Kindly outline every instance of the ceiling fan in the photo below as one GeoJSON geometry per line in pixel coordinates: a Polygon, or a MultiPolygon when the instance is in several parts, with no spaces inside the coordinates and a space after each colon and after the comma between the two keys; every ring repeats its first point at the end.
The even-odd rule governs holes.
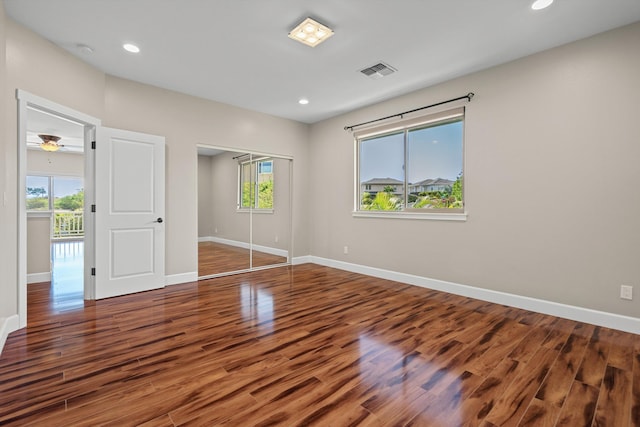
{"type": "Polygon", "coordinates": [[[49,152],[53,152],[58,151],[61,147],[65,146],[57,142],[61,139],[61,137],[53,135],[44,134],[40,134],[37,136],[43,140],[40,144],[40,148],[44,150],[49,152]]]}
{"type": "MultiPolygon", "coordinates": [[[[66,146],[60,143],[61,137],[59,136],[47,134],[37,134],[41,141],[37,141],[34,135],[29,135],[27,139],[27,147],[33,149],[39,148],[45,151],[50,152],[55,152],[66,146]]],[[[66,151],[66,147],[65,149],[62,151],[66,151]]]]}

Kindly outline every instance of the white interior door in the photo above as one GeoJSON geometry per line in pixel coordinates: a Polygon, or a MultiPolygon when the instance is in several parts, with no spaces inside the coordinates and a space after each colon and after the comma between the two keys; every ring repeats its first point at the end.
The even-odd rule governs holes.
{"type": "Polygon", "coordinates": [[[96,134],[95,163],[95,299],[111,297],[163,287],[165,282],[164,268],[165,240],[164,226],[165,180],[164,174],[165,152],[164,137],[102,127],[98,127],[96,134]]]}

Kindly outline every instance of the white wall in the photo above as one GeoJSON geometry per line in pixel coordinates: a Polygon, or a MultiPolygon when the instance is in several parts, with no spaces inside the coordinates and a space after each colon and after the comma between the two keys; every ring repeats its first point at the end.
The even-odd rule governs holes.
{"type": "Polygon", "coordinates": [[[197,163],[198,173],[198,238],[212,236],[214,232],[212,213],[213,205],[211,186],[212,180],[212,168],[211,163],[213,157],[198,155],[197,163]]]}
{"type": "MultiPolygon", "coordinates": [[[[7,101],[6,97],[7,91],[6,82],[7,78],[6,65],[6,36],[5,32],[6,24],[4,5],[0,1],[0,118],[0,190],[2,190],[0,208],[0,241],[4,242],[0,244],[0,296],[0,330],[4,330],[4,319],[17,313],[17,291],[16,286],[17,280],[15,268],[16,258],[10,253],[15,251],[15,239],[16,217],[10,214],[17,208],[15,204],[10,203],[8,199],[11,195],[9,187],[16,184],[11,175],[11,171],[15,169],[16,158],[7,154],[9,144],[15,140],[15,132],[12,136],[6,112],[7,101]],[[6,196],[9,203],[3,203],[6,196]]],[[[0,334],[0,350],[5,339],[0,334]]]]}
{"type": "Polygon", "coordinates": [[[49,153],[42,150],[35,150],[29,149],[27,152],[27,174],[40,174],[64,176],[84,177],[84,158],[83,154],[59,152],[49,153]]]}
{"type": "Polygon", "coordinates": [[[168,275],[197,272],[197,241],[198,235],[197,212],[197,144],[225,147],[238,150],[294,156],[294,178],[296,182],[294,198],[294,227],[297,231],[295,253],[302,255],[308,254],[307,204],[305,200],[307,180],[308,125],[194,97],[114,77],[107,76],[105,99],[105,114],[101,117],[105,126],[133,130],[166,136],[167,149],[166,228],[167,249],[165,270],[168,275]]]}
{"type": "Polygon", "coordinates": [[[404,96],[316,124],[311,127],[311,177],[323,177],[310,180],[312,224],[311,253],[316,256],[437,279],[640,318],[640,302],[619,300],[620,284],[640,286],[640,193],[634,187],[640,180],[640,121],[637,114],[640,95],[640,23],[631,25],[404,96]],[[475,91],[476,97],[467,106],[465,133],[466,154],[465,189],[468,221],[452,222],[353,218],[353,138],[343,127],[462,95],[475,91]],[[349,255],[342,254],[344,246],[349,245],[349,255]]]}
{"type": "MultiPolygon", "coordinates": [[[[50,240],[51,228],[51,216],[36,216],[28,218],[27,223],[27,274],[32,275],[36,274],[40,276],[51,273],[51,244],[50,240]]],[[[35,281],[48,281],[39,279],[35,281]]],[[[34,282],[32,279],[27,282],[34,282]]]]}

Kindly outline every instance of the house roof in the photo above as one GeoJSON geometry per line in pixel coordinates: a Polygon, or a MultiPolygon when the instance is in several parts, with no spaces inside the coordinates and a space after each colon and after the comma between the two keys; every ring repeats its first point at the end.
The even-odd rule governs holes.
{"type": "Polygon", "coordinates": [[[400,181],[396,179],[387,177],[388,178],[373,178],[367,181],[360,183],[363,184],[386,185],[400,185],[404,184],[403,181],[400,181]]]}
{"type": "Polygon", "coordinates": [[[435,179],[426,179],[415,183],[409,184],[412,185],[450,185],[454,183],[456,181],[453,181],[439,177],[435,179]]]}

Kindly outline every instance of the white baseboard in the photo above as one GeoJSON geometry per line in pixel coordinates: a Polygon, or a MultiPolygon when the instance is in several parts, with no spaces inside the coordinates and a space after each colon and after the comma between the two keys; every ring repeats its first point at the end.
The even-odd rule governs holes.
{"type": "Polygon", "coordinates": [[[204,242],[208,241],[227,245],[247,249],[251,247],[255,250],[261,252],[267,253],[278,256],[287,257],[288,253],[286,250],[259,245],[253,244],[252,246],[248,243],[233,240],[210,236],[205,237],[199,237],[198,240],[200,242],[204,242]]]}
{"type": "Polygon", "coordinates": [[[184,283],[193,282],[198,280],[198,272],[187,272],[189,273],[184,273],[169,275],[165,275],[165,286],[169,286],[184,283]]]}
{"type": "Polygon", "coordinates": [[[304,259],[308,262],[339,269],[413,285],[454,294],[540,313],[596,325],[619,330],[636,334],[640,334],[640,318],[632,317],[544,300],[460,284],[371,267],[313,256],[305,256],[294,259],[304,259]]]}
{"type": "Polygon", "coordinates": [[[37,273],[27,274],[27,284],[36,283],[46,282],[50,282],[51,280],[51,272],[43,272],[41,273],[37,273]]]}
{"type": "Polygon", "coordinates": [[[18,315],[13,315],[7,318],[0,318],[0,353],[1,355],[5,343],[7,338],[10,333],[19,329],[19,319],[18,315]]]}
{"type": "Polygon", "coordinates": [[[313,257],[309,255],[304,256],[294,257],[291,264],[294,265],[298,265],[308,263],[313,263],[312,259],[313,257]]]}

